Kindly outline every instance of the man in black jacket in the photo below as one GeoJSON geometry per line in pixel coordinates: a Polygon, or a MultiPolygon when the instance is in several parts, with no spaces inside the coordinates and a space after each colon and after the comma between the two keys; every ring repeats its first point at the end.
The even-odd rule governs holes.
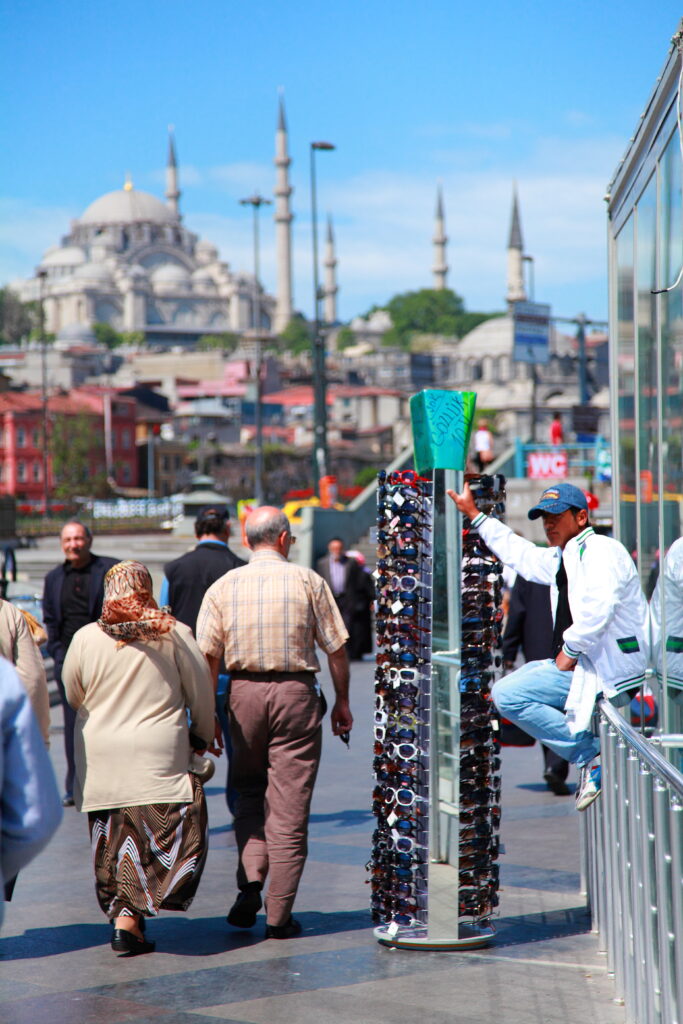
{"type": "MultiPolygon", "coordinates": [[[[526,662],[553,657],[553,623],[549,586],[529,581],[517,575],[511,591],[510,602],[506,626],[503,636],[503,659],[506,670],[512,671],[520,645],[526,662]]],[[[569,770],[568,762],[542,744],[545,765],[543,777],[549,789],[558,796],[570,795],[566,782],[569,770]]]]}
{"type": "MultiPolygon", "coordinates": [[[[201,510],[195,521],[195,532],[198,542],[195,548],[165,566],[165,576],[160,595],[160,604],[170,606],[173,615],[191,628],[195,636],[197,619],[206,590],[222,576],[233,569],[247,563],[229,549],[230,524],[229,511],[224,507],[211,506],[201,510]]],[[[219,672],[216,708],[221,724],[228,767],[228,777],[226,783],[226,799],[229,810],[233,812],[235,794],[230,785],[230,758],[231,748],[228,722],[226,712],[229,682],[228,676],[223,666],[219,672]]]]}
{"type": "Polygon", "coordinates": [[[104,578],[108,569],[117,563],[117,559],[97,555],[91,552],[92,534],[88,527],[77,521],[69,521],[62,528],[60,539],[65,561],[47,573],[44,581],[43,604],[43,617],[48,636],[47,648],[54,661],[54,672],[63,708],[64,722],[64,739],[67,767],[63,806],[73,806],[74,757],[74,729],[76,714],[67,702],[61,676],[62,668],[70,642],[79,628],[99,619],[102,610],[104,578]]]}

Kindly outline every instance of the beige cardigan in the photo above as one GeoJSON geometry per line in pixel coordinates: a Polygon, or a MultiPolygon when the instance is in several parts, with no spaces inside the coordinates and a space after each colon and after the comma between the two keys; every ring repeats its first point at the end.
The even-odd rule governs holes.
{"type": "Polygon", "coordinates": [[[42,656],[28,625],[20,609],[7,600],[0,599],[0,655],[8,660],[13,664],[28,695],[45,743],[49,747],[50,714],[49,699],[45,669],[42,656]]]}
{"type": "Polygon", "coordinates": [[[77,809],[86,811],[155,803],[181,803],[191,801],[192,790],[188,772],[190,745],[185,707],[189,708],[192,732],[209,743],[214,735],[214,690],[208,666],[188,627],[178,622],[173,630],[154,641],[132,642],[117,648],[116,641],[103,632],[95,622],[78,629],[66,654],[62,675],[68,701],[76,711],[75,742],[76,775],[74,797],[77,809]]]}

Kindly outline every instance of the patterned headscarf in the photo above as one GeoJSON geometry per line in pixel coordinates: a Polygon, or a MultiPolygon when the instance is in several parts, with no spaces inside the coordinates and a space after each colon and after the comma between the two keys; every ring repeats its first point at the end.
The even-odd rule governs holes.
{"type": "Polygon", "coordinates": [[[117,648],[133,641],[157,639],[175,627],[176,619],[166,612],[160,610],[153,596],[152,580],[148,570],[143,564],[136,561],[123,561],[115,565],[106,573],[104,581],[104,597],[102,613],[97,625],[108,635],[117,640],[117,648]]]}

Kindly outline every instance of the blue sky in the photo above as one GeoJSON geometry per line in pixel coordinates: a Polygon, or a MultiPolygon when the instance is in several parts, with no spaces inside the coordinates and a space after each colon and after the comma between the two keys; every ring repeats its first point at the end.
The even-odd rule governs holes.
{"type": "MultiPolygon", "coordinates": [[[[505,254],[513,179],[518,184],[525,249],[535,258],[536,300],[550,302],[558,315],[607,316],[604,191],[651,92],[682,13],[674,0],[605,2],[464,3],[460,0],[362,0],[272,2],[122,0],[114,5],[81,0],[35,0],[22,5],[2,0],[3,51],[0,63],[0,103],[4,112],[4,156],[0,180],[0,284],[27,274],[95,197],[121,186],[128,171],[137,187],[162,195],[167,124],[175,125],[185,224],[217,244],[231,268],[251,270],[251,223],[237,199],[257,189],[270,195],[274,182],[273,155],[278,87],[284,87],[292,161],[296,306],[310,313],[312,287],[308,161],[309,141],[322,138],[336,143],[336,152],[319,154],[319,208],[334,217],[339,263],[339,313],[346,319],[400,291],[431,286],[433,216],[437,183],[443,186],[449,242],[450,284],[473,310],[502,308],[505,291],[505,254]]],[[[267,211],[262,214],[262,275],[267,288],[274,289],[274,230],[267,211]]]]}

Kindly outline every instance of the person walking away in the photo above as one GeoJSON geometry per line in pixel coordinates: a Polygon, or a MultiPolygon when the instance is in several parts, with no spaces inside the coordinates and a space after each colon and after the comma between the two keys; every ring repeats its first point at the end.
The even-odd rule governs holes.
{"type": "Polygon", "coordinates": [[[648,665],[647,606],[632,558],[622,544],[611,538],[597,535],[589,525],[586,495],[572,484],[562,483],[548,487],[528,513],[530,519],[542,518],[549,548],[540,548],[516,534],[502,522],[479,512],[467,482],[462,493],[447,491],[461,513],[467,516],[493,553],[527,580],[550,585],[554,622],[554,658],[532,661],[494,684],[491,695],[500,714],[582,769],[576,796],[577,809],[583,810],[599,796],[601,785],[600,765],[590,766],[599,753],[599,742],[589,729],[596,697],[602,692],[606,698],[613,698],[642,682],[648,665]]]}
{"type": "Polygon", "coordinates": [[[54,661],[54,673],[62,704],[64,723],[64,742],[67,765],[63,806],[73,806],[74,754],[74,734],[75,715],[66,698],[62,677],[62,668],[70,642],[77,631],[83,626],[98,619],[102,608],[104,575],[118,560],[92,553],[92,532],[83,524],[74,520],[65,524],[60,535],[61,545],[65,560],[45,576],[43,595],[43,617],[48,636],[47,648],[54,661]]]}
{"type": "Polygon", "coordinates": [[[153,596],[151,576],[143,564],[128,560],[111,567],[105,578],[102,614],[98,621],[82,627],[73,637],[63,667],[63,680],[68,700],[77,715],[75,735],[76,774],[74,796],[77,809],[87,813],[93,853],[98,903],[113,925],[112,950],[132,955],[152,952],[156,945],[145,938],[144,921],[163,910],[184,911],[191,905],[206,861],[208,834],[206,803],[201,782],[189,769],[192,736],[199,748],[207,748],[214,734],[214,692],[209,670],[189,628],[158,608],[153,596]]]}
{"type": "MultiPolygon", "coordinates": [[[[229,548],[228,543],[230,536],[230,517],[227,507],[210,506],[201,510],[195,520],[196,548],[165,565],[159,605],[168,607],[175,618],[190,627],[195,637],[197,620],[202,601],[208,587],[227,572],[246,563],[229,548]]],[[[226,707],[229,690],[229,678],[222,665],[218,677],[216,697],[216,709],[221,725],[227,762],[226,789],[226,802],[230,811],[234,816],[236,794],[230,783],[231,746],[226,707]]],[[[206,764],[212,766],[214,762],[206,758],[206,764]]]]}
{"type": "MultiPolygon", "coordinates": [[[[549,586],[528,581],[517,574],[511,590],[507,618],[502,640],[502,654],[504,666],[507,672],[513,671],[520,646],[526,662],[551,658],[553,653],[553,622],[549,586]]],[[[569,762],[558,755],[548,746],[541,744],[544,761],[543,778],[548,788],[557,796],[568,796],[570,792],[566,782],[569,771],[569,762]]]]}
{"type": "MultiPolygon", "coordinates": [[[[27,693],[15,669],[8,660],[0,657],[0,726],[2,733],[0,748],[0,887],[10,883],[43,849],[59,826],[63,813],[50,759],[27,693]]],[[[4,915],[4,903],[0,900],[0,926],[4,915]]]]}
{"type": "Polygon", "coordinates": [[[486,419],[482,419],[478,422],[478,426],[474,436],[475,456],[475,463],[479,472],[485,472],[487,467],[494,460],[493,443],[493,437],[486,419]]]}
{"type": "Polygon", "coordinates": [[[369,582],[360,563],[346,552],[344,541],[336,536],[328,544],[328,554],[317,561],[316,571],[323,578],[331,589],[349,635],[348,652],[350,660],[362,660],[363,654],[372,652],[371,621],[371,603],[369,582]]]}
{"type": "Polygon", "coordinates": [[[222,657],[231,676],[229,712],[233,748],[232,779],[238,794],[234,824],[239,856],[237,876],[238,895],[228,915],[228,923],[237,928],[251,928],[262,905],[261,891],[268,877],[266,938],[289,939],[301,933],[301,925],[291,914],[306,859],[310,804],[321,752],[322,704],[316,674],[320,668],[315,649],[317,643],[327,657],[336,697],[330,716],[334,735],[350,732],[353,722],[349,704],[349,670],[346,646],[348,634],[328,584],[312,570],[287,561],[293,539],[288,519],[278,508],[260,507],[246,519],[246,537],[253,553],[249,563],[223,576],[206,593],[198,619],[197,638],[216,678],[222,657]]]}

